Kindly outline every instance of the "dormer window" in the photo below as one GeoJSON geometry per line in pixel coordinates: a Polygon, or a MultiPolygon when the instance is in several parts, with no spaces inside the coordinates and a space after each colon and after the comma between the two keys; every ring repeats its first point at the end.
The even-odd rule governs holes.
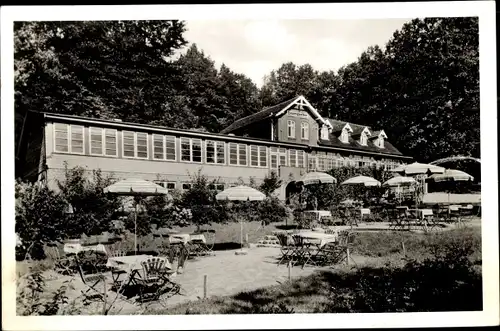
{"type": "Polygon", "coordinates": [[[380,131],[376,137],[377,137],[375,141],[374,142],[375,146],[377,146],[379,148],[385,148],[384,142],[387,137],[384,131],[380,131]]]}
{"type": "Polygon", "coordinates": [[[340,140],[344,143],[348,143],[349,141],[349,132],[345,129],[343,129],[341,135],[340,140]]]}
{"type": "Polygon", "coordinates": [[[329,134],[328,127],[324,126],[321,129],[321,139],[324,140],[329,140],[329,134]]]}
{"type": "Polygon", "coordinates": [[[378,141],[378,147],[380,148],[384,148],[384,138],[383,136],[379,136],[378,141]]]}
{"type": "Polygon", "coordinates": [[[367,127],[361,132],[359,142],[362,146],[367,146],[368,136],[372,134],[370,132],[367,127]]]}

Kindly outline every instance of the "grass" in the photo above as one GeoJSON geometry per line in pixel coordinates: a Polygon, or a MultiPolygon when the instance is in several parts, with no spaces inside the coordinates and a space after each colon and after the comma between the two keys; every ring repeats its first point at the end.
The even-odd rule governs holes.
{"type": "Polygon", "coordinates": [[[481,251],[480,228],[465,228],[430,234],[402,233],[395,232],[381,233],[359,233],[354,246],[358,254],[380,257],[379,263],[364,266],[358,269],[343,267],[330,271],[323,271],[290,282],[224,297],[213,297],[203,300],[184,303],[169,309],[148,312],[152,314],[237,314],[260,313],[306,313],[365,312],[482,310],[481,269],[481,251]],[[401,241],[405,242],[407,257],[411,260],[403,260],[401,253],[401,241]]]}

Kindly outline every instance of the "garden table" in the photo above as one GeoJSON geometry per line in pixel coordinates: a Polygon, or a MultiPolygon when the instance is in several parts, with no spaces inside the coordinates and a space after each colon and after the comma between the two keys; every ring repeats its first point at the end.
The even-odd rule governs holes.
{"type": "Polygon", "coordinates": [[[187,234],[183,233],[185,234],[173,234],[169,236],[170,243],[175,243],[182,242],[185,246],[188,242],[193,241],[200,241],[204,243],[206,243],[206,239],[204,235],[202,234],[187,234]]]}
{"type": "Polygon", "coordinates": [[[323,233],[319,232],[307,231],[296,233],[296,236],[302,238],[302,245],[297,246],[297,251],[294,253],[301,259],[305,259],[301,266],[304,267],[310,260],[315,265],[314,261],[321,252],[321,248],[327,244],[336,242],[338,237],[338,233],[330,234],[323,233]]]}
{"type": "Polygon", "coordinates": [[[428,231],[429,221],[433,222],[431,224],[433,228],[437,224],[433,221],[433,217],[434,215],[432,209],[408,209],[409,213],[411,213],[413,217],[422,222],[422,225],[425,231],[428,231]]]}
{"type": "Polygon", "coordinates": [[[65,253],[70,254],[77,254],[83,251],[91,251],[102,252],[106,254],[107,254],[105,246],[103,244],[91,245],[83,245],[80,243],[65,243],[63,249],[65,253]]]}

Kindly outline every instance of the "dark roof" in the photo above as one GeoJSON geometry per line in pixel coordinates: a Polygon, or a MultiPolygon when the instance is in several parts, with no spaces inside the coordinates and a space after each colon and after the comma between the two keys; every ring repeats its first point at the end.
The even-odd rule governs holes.
{"type": "Polygon", "coordinates": [[[364,146],[359,143],[358,139],[354,139],[351,135],[348,143],[344,143],[340,141],[338,135],[334,132],[329,135],[329,140],[319,140],[318,144],[321,146],[325,146],[332,147],[352,149],[356,150],[373,152],[378,153],[384,154],[399,155],[403,155],[400,151],[389,142],[386,139],[384,143],[384,148],[380,148],[375,145],[372,140],[368,140],[367,145],[368,146],[364,146]]]}
{"type": "Polygon", "coordinates": [[[360,125],[342,121],[326,118],[324,119],[327,120],[331,123],[333,128],[332,132],[334,133],[338,132],[342,130],[346,124],[350,124],[349,125],[352,129],[353,130],[352,135],[359,135],[363,131],[365,127],[369,129],[371,133],[371,128],[368,126],[360,125]]]}
{"type": "Polygon", "coordinates": [[[297,96],[293,98],[282,102],[278,104],[264,109],[258,112],[235,121],[231,125],[224,129],[219,133],[224,134],[230,133],[238,129],[260,121],[278,112],[284,108],[289,104],[299,97],[297,96]]]}

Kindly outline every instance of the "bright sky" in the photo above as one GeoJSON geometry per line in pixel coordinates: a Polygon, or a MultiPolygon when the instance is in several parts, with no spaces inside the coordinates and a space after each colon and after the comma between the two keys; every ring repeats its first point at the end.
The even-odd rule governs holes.
{"type": "Polygon", "coordinates": [[[400,29],[408,19],[375,19],[353,20],[324,20],[305,19],[301,20],[240,20],[236,21],[220,20],[199,20],[186,22],[187,29],[185,36],[190,43],[194,43],[219,66],[224,63],[235,72],[244,74],[252,79],[257,86],[261,87],[263,77],[286,62],[292,62],[298,65],[309,63],[317,70],[323,71],[328,70],[336,71],[342,66],[356,61],[360,54],[371,45],[378,45],[383,48],[395,31],[400,29]]]}

